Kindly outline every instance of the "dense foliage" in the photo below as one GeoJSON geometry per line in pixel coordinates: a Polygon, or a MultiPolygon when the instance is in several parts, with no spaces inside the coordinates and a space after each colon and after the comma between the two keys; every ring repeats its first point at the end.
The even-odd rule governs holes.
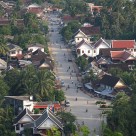
{"type": "Polygon", "coordinates": [[[107,39],[135,39],[136,35],[136,3],[135,1],[121,0],[101,0],[95,1],[93,0],[93,1],[96,5],[100,5],[104,7],[102,9],[100,13],[100,15],[97,11],[94,15],[92,19],[96,20],[95,21],[94,25],[98,25],[101,26],[102,34],[103,32],[103,37],[107,39]]]}
{"type": "Polygon", "coordinates": [[[75,32],[79,30],[78,29],[82,26],[81,25],[78,21],[71,21],[73,22],[69,22],[67,26],[63,27],[61,31],[62,36],[64,37],[66,41],[69,41],[72,37],[75,32]]]}
{"type": "Polygon", "coordinates": [[[63,12],[66,13],[70,14],[71,16],[75,16],[79,14],[86,14],[88,10],[88,6],[87,5],[84,1],[78,0],[66,0],[65,6],[63,12]]]}
{"type": "Polygon", "coordinates": [[[83,56],[81,56],[76,59],[76,63],[77,63],[81,70],[82,71],[84,71],[88,64],[88,60],[83,56]]]}

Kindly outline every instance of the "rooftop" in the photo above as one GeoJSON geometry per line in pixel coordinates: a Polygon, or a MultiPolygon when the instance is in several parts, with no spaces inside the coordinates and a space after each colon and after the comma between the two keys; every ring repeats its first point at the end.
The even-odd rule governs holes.
{"type": "Polygon", "coordinates": [[[23,100],[21,101],[25,100],[29,100],[30,96],[5,96],[5,98],[15,99],[18,100],[23,100]]]}
{"type": "Polygon", "coordinates": [[[85,34],[90,36],[91,35],[100,35],[100,27],[96,27],[92,26],[90,27],[81,27],[80,30],[85,34]]]}
{"type": "Polygon", "coordinates": [[[131,48],[134,48],[135,44],[135,40],[112,40],[112,48],[129,48],[127,49],[131,48]]]}

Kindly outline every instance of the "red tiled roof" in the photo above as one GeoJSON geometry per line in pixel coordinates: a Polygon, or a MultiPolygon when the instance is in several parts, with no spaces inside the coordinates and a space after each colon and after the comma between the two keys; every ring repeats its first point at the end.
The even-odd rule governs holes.
{"type": "Polygon", "coordinates": [[[78,20],[80,18],[78,16],[72,17],[73,16],[65,15],[67,16],[63,16],[62,19],[64,22],[75,20],[78,20]]]}
{"type": "Polygon", "coordinates": [[[135,40],[112,40],[112,48],[134,48],[135,42],[135,40]]]}
{"type": "Polygon", "coordinates": [[[17,19],[16,22],[17,22],[17,26],[24,26],[24,20],[22,19],[17,19]]]}
{"type": "Polygon", "coordinates": [[[16,56],[18,60],[20,60],[24,57],[23,54],[17,54],[17,56],[16,56]]]}
{"type": "Polygon", "coordinates": [[[11,21],[12,20],[10,20],[6,18],[0,18],[0,26],[7,25],[9,25],[11,21]]]}
{"type": "Polygon", "coordinates": [[[89,27],[81,27],[80,29],[84,34],[89,35],[100,35],[100,27],[96,27],[93,26],[89,27]]]}
{"type": "Polygon", "coordinates": [[[42,12],[42,9],[38,8],[32,8],[28,9],[28,11],[29,13],[38,14],[42,12]]]}
{"type": "Polygon", "coordinates": [[[128,58],[132,55],[128,52],[126,51],[110,51],[112,60],[118,60],[122,61],[131,60],[135,60],[135,58],[130,58],[130,59],[128,58]]]}

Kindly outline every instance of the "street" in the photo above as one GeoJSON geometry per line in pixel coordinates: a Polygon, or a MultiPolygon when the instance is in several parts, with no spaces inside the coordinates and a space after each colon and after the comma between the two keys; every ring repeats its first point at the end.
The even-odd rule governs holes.
{"type": "MultiPolygon", "coordinates": [[[[100,133],[101,123],[102,121],[100,117],[100,111],[95,103],[95,102],[100,99],[96,98],[92,98],[79,89],[77,90],[77,85],[80,84],[80,79],[81,78],[77,77],[77,68],[75,64],[74,59],[71,53],[70,49],[66,48],[69,46],[63,44],[65,43],[62,41],[62,37],[59,33],[59,25],[54,23],[54,24],[51,25],[51,20],[49,23],[49,27],[52,31],[49,33],[50,43],[49,49],[53,58],[55,62],[55,72],[58,77],[63,81],[65,86],[61,89],[64,90],[66,97],[66,99],[70,101],[70,107],[67,107],[67,111],[69,111],[74,114],[77,118],[78,124],[82,125],[83,121],[85,122],[83,123],[89,127],[91,131],[91,135],[95,134],[99,135],[100,133]],[[72,62],[68,62],[68,59],[71,59],[71,57],[73,61],[72,62]],[[69,89],[68,87],[69,85],[69,89]],[[77,97],[77,101],[76,99],[77,97]],[[86,111],[87,109],[87,113],[86,111]]],[[[49,16],[53,21],[58,23],[58,17],[52,13],[49,16]]]]}

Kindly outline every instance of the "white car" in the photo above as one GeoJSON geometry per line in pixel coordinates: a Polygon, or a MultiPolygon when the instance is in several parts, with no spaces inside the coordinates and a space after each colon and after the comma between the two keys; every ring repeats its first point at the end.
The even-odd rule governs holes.
{"type": "Polygon", "coordinates": [[[65,105],[66,107],[70,107],[70,101],[69,100],[65,100],[65,105]]]}

